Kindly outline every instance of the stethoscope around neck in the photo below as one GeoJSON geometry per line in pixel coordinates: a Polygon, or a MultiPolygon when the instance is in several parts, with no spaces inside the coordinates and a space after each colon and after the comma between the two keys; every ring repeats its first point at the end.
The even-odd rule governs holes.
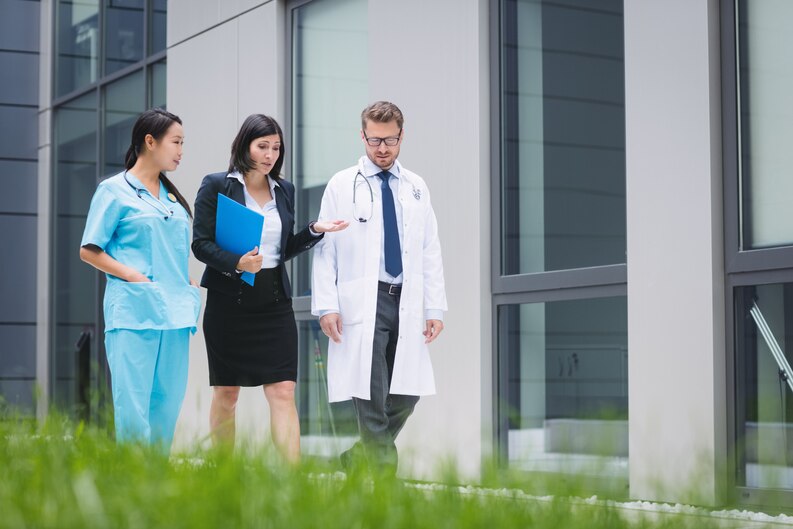
{"type": "Polygon", "coordinates": [[[353,217],[359,222],[364,223],[372,218],[374,206],[374,196],[371,184],[368,180],[362,173],[360,166],[354,178],[353,187],[353,217]],[[358,215],[357,202],[357,197],[358,181],[359,177],[366,183],[370,198],[370,205],[368,217],[358,215]]]}
{"type": "MultiPolygon", "coordinates": [[[[363,175],[362,168],[362,164],[359,163],[358,169],[353,181],[353,195],[352,199],[353,205],[353,216],[359,223],[366,223],[372,218],[374,207],[374,195],[372,187],[367,177],[363,175]],[[357,194],[358,186],[358,179],[361,178],[366,183],[370,200],[369,216],[358,215],[358,208],[357,194]]],[[[411,182],[413,189],[413,195],[416,200],[421,200],[421,194],[420,190],[417,190],[415,184],[411,182]]],[[[402,175],[404,180],[405,180],[404,175],[402,175]]]]}
{"type": "MultiPolygon", "coordinates": [[[[166,206],[163,202],[153,196],[147,189],[136,187],[129,179],[127,175],[127,169],[124,172],[124,178],[126,182],[135,192],[139,198],[156,209],[159,213],[163,213],[164,219],[167,220],[174,215],[174,211],[166,206]],[[152,198],[152,202],[144,198],[144,194],[152,198]]],[[[174,199],[170,193],[168,195],[169,200],[175,202],[175,197],[174,199]]],[[[158,183],[159,185],[159,178],[158,183]]]]}

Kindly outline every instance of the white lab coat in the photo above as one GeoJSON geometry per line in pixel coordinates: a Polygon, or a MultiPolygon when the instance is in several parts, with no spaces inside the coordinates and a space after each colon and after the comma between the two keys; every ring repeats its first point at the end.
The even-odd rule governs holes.
{"type": "MultiPolygon", "coordinates": [[[[331,178],[323,194],[319,220],[343,219],[351,223],[346,230],[327,234],[315,248],[312,278],[312,315],[327,310],[340,312],[343,326],[341,344],[329,340],[328,359],[328,389],[330,402],[348,400],[353,397],[370,400],[370,378],[378,289],[381,240],[383,235],[382,202],[379,185],[372,185],[374,200],[370,201],[369,188],[361,175],[357,179],[355,218],[353,204],[353,183],[358,172],[363,173],[363,157],[357,165],[341,171],[331,178]],[[372,216],[367,222],[358,222],[357,217],[368,217],[371,210],[372,216]]],[[[421,396],[435,393],[434,377],[428,348],[424,341],[425,309],[447,309],[441,254],[435,215],[431,205],[429,192],[423,179],[399,165],[400,180],[398,198],[402,207],[403,238],[402,245],[403,287],[400,302],[399,333],[390,393],[421,396]]]]}

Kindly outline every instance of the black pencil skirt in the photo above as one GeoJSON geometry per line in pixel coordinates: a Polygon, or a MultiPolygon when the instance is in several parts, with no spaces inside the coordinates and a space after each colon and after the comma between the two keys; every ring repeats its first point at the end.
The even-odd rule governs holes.
{"type": "Polygon", "coordinates": [[[233,297],[209,288],[203,323],[203,329],[207,348],[210,386],[258,386],[283,381],[296,381],[298,364],[297,353],[297,330],[291,300],[285,295],[280,267],[271,269],[264,269],[256,274],[253,287],[243,282],[240,296],[233,297]]]}

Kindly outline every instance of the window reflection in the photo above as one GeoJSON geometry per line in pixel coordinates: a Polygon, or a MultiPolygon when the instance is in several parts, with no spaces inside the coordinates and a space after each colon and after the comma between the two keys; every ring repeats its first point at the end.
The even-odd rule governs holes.
{"type": "Polygon", "coordinates": [[[793,391],[787,381],[789,365],[793,360],[793,282],[736,288],[736,373],[739,378],[738,385],[744,393],[738,413],[739,457],[738,484],[754,487],[793,489],[793,391]]]}
{"type": "Polygon", "coordinates": [[[105,75],[110,74],[133,64],[143,59],[144,47],[143,37],[144,9],[144,0],[105,0],[104,20],[105,24],[104,36],[105,44],[104,52],[105,56],[105,75]]]}
{"type": "Polygon", "coordinates": [[[97,273],[79,260],[78,252],[89,204],[96,185],[97,151],[97,93],[93,91],[62,106],[55,112],[55,159],[56,221],[54,228],[55,289],[54,293],[55,315],[54,357],[52,363],[53,401],[56,405],[69,406],[75,401],[76,392],[75,383],[76,344],[82,332],[88,331],[92,334],[91,351],[97,355],[97,338],[102,338],[97,321],[97,273]]]}
{"type": "Polygon", "coordinates": [[[793,245],[793,182],[788,171],[793,164],[793,69],[793,55],[789,51],[793,45],[793,36],[789,28],[789,22],[793,17],[793,2],[749,2],[744,0],[738,2],[738,67],[740,86],[740,161],[742,240],[742,249],[749,249],[793,245]]]}
{"type": "MultiPolygon", "coordinates": [[[[365,0],[317,0],[293,10],[293,57],[292,176],[298,194],[296,202],[296,225],[304,226],[318,215],[324,187],[334,172],[353,165],[364,152],[359,136],[361,112],[368,102],[367,63],[367,9],[365,0]]],[[[292,276],[295,294],[300,296],[309,295],[310,281],[311,251],[296,258],[292,276]]]]}
{"type": "Polygon", "coordinates": [[[166,49],[167,4],[167,0],[152,0],[150,4],[149,33],[149,54],[154,54],[166,49]]]}
{"type": "Polygon", "coordinates": [[[57,95],[62,95],[85,86],[96,81],[98,77],[99,35],[99,0],[59,0],[57,8],[57,28],[56,89],[57,95]]]}
{"type": "Polygon", "coordinates": [[[328,338],[321,332],[318,321],[298,321],[299,343],[299,368],[297,397],[300,421],[302,449],[304,453],[316,455],[334,456],[354,443],[358,433],[356,416],[351,401],[330,404],[328,400],[327,385],[327,362],[328,338]]]}
{"type": "Polygon", "coordinates": [[[585,3],[563,3],[546,0],[502,0],[501,80],[502,174],[501,204],[502,274],[508,275],[626,263],[624,78],[623,8],[621,0],[598,0],[585,3]]]}
{"type": "Polygon", "coordinates": [[[166,64],[166,59],[155,63],[151,66],[149,80],[150,84],[149,91],[149,95],[150,107],[158,107],[165,108],[166,104],[166,73],[167,69],[166,64]]]}
{"type": "Polygon", "coordinates": [[[103,131],[102,137],[104,144],[104,160],[102,174],[106,176],[110,176],[124,169],[125,156],[129,147],[132,128],[138,115],[145,110],[146,91],[144,85],[143,71],[139,71],[107,85],[105,89],[103,131]]]}
{"type": "Polygon", "coordinates": [[[506,385],[502,407],[508,426],[508,465],[516,469],[543,472],[566,472],[605,475],[627,479],[628,451],[628,402],[627,303],[623,297],[499,306],[498,313],[499,355],[505,363],[506,385]]]}

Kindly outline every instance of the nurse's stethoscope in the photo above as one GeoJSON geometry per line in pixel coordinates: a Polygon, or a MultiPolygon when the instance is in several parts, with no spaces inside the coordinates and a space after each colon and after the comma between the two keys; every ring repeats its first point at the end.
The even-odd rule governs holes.
{"type": "MultiPolygon", "coordinates": [[[[167,220],[174,215],[174,211],[166,206],[163,202],[153,196],[147,189],[136,187],[128,178],[126,169],[124,172],[124,178],[126,182],[136,193],[139,198],[159,211],[164,214],[164,219],[167,220]],[[152,202],[144,198],[144,194],[152,198],[152,202]]],[[[176,198],[172,193],[168,193],[167,196],[170,201],[174,203],[176,202],[176,198]]]]}
{"type": "MultiPolygon", "coordinates": [[[[371,219],[372,217],[374,206],[374,199],[373,190],[368,178],[363,175],[362,170],[362,165],[359,161],[358,169],[353,182],[353,217],[359,222],[364,223],[371,219]],[[368,192],[370,199],[370,206],[369,213],[367,217],[358,214],[357,205],[357,197],[358,181],[359,177],[365,182],[368,188],[368,192]]],[[[416,200],[421,200],[421,191],[417,189],[414,183],[410,182],[412,186],[412,194],[416,200]]],[[[407,180],[404,176],[403,174],[403,180],[407,180]]]]}

